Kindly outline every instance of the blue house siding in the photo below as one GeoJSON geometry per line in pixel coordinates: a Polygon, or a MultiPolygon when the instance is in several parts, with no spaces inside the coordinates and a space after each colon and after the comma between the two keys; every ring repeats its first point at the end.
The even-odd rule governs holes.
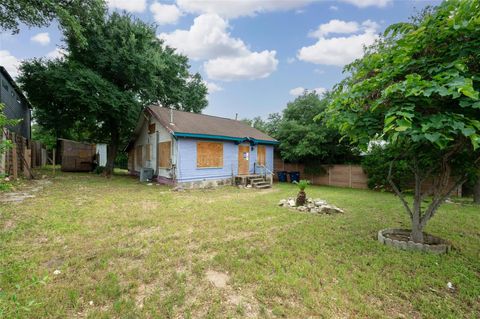
{"type": "Polygon", "coordinates": [[[238,167],[238,146],[233,142],[229,142],[227,141],[223,142],[223,152],[224,156],[222,168],[197,168],[197,142],[204,140],[197,139],[179,138],[177,142],[178,152],[177,161],[178,169],[177,182],[183,182],[209,180],[224,179],[232,177],[232,173],[237,175],[238,167]]]}
{"type": "MultiPolygon", "coordinates": [[[[197,168],[197,141],[203,141],[202,139],[184,138],[178,138],[177,143],[177,170],[177,181],[181,183],[186,182],[208,180],[215,180],[226,179],[238,174],[238,145],[231,141],[223,141],[223,168],[197,168]]],[[[273,145],[266,145],[266,164],[267,168],[273,171],[273,145]]],[[[252,150],[250,146],[250,173],[254,173],[254,163],[256,162],[257,154],[257,148],[255,145],[252,150]]]]}

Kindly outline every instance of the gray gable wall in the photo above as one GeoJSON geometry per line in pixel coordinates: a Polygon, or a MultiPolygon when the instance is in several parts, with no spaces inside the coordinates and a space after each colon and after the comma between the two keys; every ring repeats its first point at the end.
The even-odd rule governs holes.
{"type": "Polygon", "coordinates": [[[12,131],[22,136],[29,139],[31,138],[31,113],[29,108],[27,104],[23,101],[19,94],[7,79],[1,72],[0,75],[0,102],[5,104],[4,112],[8,119],[18,119],[22,120],[17,126],[8,128],[12,131]]]}

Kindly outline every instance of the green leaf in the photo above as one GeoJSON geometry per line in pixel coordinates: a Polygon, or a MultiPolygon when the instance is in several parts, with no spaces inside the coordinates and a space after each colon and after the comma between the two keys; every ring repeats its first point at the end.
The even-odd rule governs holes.
{"type": "Polygon", "coordinates": [[[393,116],[387,117],[385,120],[384,125],[386,126],[393,122],[395,120],[396,120],[397,117],[394,114],[393,116]]]}
{"type": "Polygon", "coordinates": [[[476,130],[470,127],[466,127],[461,130],[463,135],[467,137],[468,137],[475,133],[476,131],[476,130]]]}
{"type": "Polygon", "coordinates": [[[426,139],[433,143],[435,143],[440,139],[441,135],[440,133],[426,133],[425,136],[426,139]]]}

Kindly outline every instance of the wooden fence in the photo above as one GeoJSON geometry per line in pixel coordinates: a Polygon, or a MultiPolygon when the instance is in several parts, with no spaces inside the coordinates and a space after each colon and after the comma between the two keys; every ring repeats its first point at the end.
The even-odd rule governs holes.
{"type": "MultiPolygon", "coordinates": [[[[363,189],[367,189],[368,176],[364,172],[361,165],[342,165],[338,164],[332,165],[325,165],[324,167],[326,171],[324,174],[312,175],[314,174],[305,174],[304,169],[305,169],[305,165],[301,163],[286,163],[280,158],[275,157],[274,162],[274,172],[283,171],[296,171],[300,172],[301,178],[309,180],[312,184],[354,188],[363,189]]],[[[462,196],[462,186],[458,186],[451,194],[454,196],[462,196]]],[[[422,186],[422,191],[426,191],[432,186],[432,181],[427,181],[422,186]]],[[[453,186],[453,180],[449,183],[453,186]]],[[[275,173],[275,178],[279,178],[276,175],[275,173]]]]}
{"type": "Polygon", "coordinates": [[[29,140],[21,136],[7,130],[2,131],[4,132],[0,132],[1,140],[10,140],[13,144],[12,148],[8,149],[4,154],[0,154],[0,174],[8,175],[15,179],[20,175],[22,175],[28,178],[32,177],[31,174],[31,168],[46,165],[47,161],[47,152],[42,146],[40,142],[29,140]]]}
{"type": "Polygon", "coordinates": [[[324,166],[325,170],[325,174],[305,174],[305,165],[300,163],[285,163],[281,158],[275,158],[274,163],[274,172],[283,171],[296,171],[300,172],[301,178],[309,180],[313,185],[324,185],[344,187],[365,189],[368,188],[367,183],[368,178],[360,165],[345,165],[341,164],[329,165],[324,166]]]}

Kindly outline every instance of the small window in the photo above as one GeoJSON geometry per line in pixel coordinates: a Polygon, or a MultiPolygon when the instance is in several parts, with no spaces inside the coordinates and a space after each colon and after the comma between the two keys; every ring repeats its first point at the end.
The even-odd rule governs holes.
{"type": "Polygon", "coordinates": [[[197,168],[219,168],[223,167],[223,143],[211,142],[197,142],[197,168]]]}
{"type": "Polygon", "coordinates": [[[171,166],[171,141],[168,141],[164,142],[160,142],[158,145],[158,154],[159,164],[158,164],[160,168],[170,168],[171,166]]]}
{"type": "Polygon", "coordinates": [[[8,92],[9,91],[9,87],[6,81],[4,80],[2,80],[2,85],[4,89],[8,92]]]}
{"type": "Polygon", "coordinates": [[[266,164],[266,147],[263,145],[258,145],[257,148],[257,164],[260,165],[265,166],[266,164]]]}
{"type": "Polygon", "coordinates": [[[143,146],[142,145],[138,145],[136,148],[136,152],[135,157],[137,166],[142,166],[142,150],[143,146]]]}
{"type": "Polygon", "coordinates": [[[154,134],[156,129],[155,123],[151,123],[153,124],[149,124],[148,127],[148,134],[154,134]]]}

